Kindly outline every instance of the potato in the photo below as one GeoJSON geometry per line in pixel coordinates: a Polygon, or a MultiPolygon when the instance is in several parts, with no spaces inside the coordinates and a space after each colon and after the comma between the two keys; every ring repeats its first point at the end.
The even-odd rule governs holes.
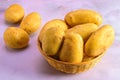
{"type": "Polygon", "coordinates": [[[7,8],[5,12],[5,13],[4,17],[5,15],[5,20],[10,23],[16,23],[22,20],[24,16],[24,12],[25,14],[24,10],[21,5],[17,4],[13,4],[7,8]]]}
{"type": "Polygon", "coordinates": [[[33,13],[28,14],[22,21],[20,25],[20,29],[21,28],[27,32],[29,34],[30,34],[38,30],[40,26],[41,22],[41,15],[40,17],[39,13],[35,12],[31,12],[33,13]]]}
{"type": "Polygon", "coordinates": [[[23,30],[19,28],[14,27],[10,27],[6,29],[4,33],[4,41],[7,46],[11,48],[23,48],[27,46],[29,41],[29,35],[23,30]]]}
{"type": "Polygon", "coordinates": [[[68,27],[67,25],[63,20],[59,19],[54,19],[52,20],[47,22],[43,27],[41,31],[39,36],[39,40],[42,41],[43,36],[47,29],[51,28],[52,27],[58,27],[64,31],[66,31],[68,27]]]}
{"type": "Polygon", "coordinates": [[[98,28],[98,26],[96,24],[92,23],[87,23],[85,24],[77,25],[67,30],[67,32],[73,32],[77,33],[81,35],[84,41],[85,43],[89,37],[90,36],[92,32],[96,31],[98,28]]]}
{"type": "Polygon", "coordinates": [[[85,45],[85,51],[86,55],[90,56],[94,56],[92,57],[100,55],[102,53],[108,48],[111,46],[114,40],[114,31],[112,27],[113,26],[107,25],[105,25],[103,26],[93,33],[87,41],[85,45]]]}
{"type": "Polygon", "coordinates": [[[56,55],[61,45],[64,34],[64,31],[59,27],[52,27],[48,29],[47,29],[45,33],[44,34],[42,41],[42,48],[45,53],[49,56],[53,56],[56,55]]]}
{"type": "Polygon", "coordinates": [[[102,22],[102,18],[100,14],[92,10],[89,10],[82,9],[74,11],[68,13],[65,17],[65,19],[66,23],[72,27],[76,25],[87,23],[94,23],[99,26],[102,22]]]}
{"type": "Polygon", "coordinates": [[[80,63],[82,61],[83,57],[83,40],[81,36],[79,34],[75,33],[66,33],[64,42],[63,43],[60,53],[60,60],[63,61],[71,63],[80,63]]]}

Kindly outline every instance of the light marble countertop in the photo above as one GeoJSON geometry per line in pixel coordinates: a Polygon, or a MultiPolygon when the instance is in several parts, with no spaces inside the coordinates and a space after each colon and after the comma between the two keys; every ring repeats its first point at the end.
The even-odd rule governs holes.
{"type": "Polygon", "coordinates": [[[2,0],[0,0],[0,80],[120,80],[120,0],[7,0],[11,2],[2,2],[2,0]],[[25,9],[25,13],[27,14],[31,12],[35,11],[40,13],[42,17],[42,26],[48,21],[52,19],[57,18],[63,19],[65,14],[70,11],[78,9],[92,9],[102,14],[103,18],[104,19],[103,24],[108,24],[112,25],[115,30],[115,39],[114,43],[111,48],[107,51],[105,55],[99,63],[93,68],[86,72],[85,72],[78,74],[66,74],[58,71],[53,68],[48,64],[40,53],[37,47],[37,37],[42,27],[32,36],[31,35],[29,45],[26,49],[20,50],[16,50],[8,48],[6,48],[6,47],[3,40],[3,34],[5,29],[9,26],[20,26],[18,25],[12,25],[5,23],[4,16],[4,9],[13,3],[17,3],[21,4],[24,8],[25,9]]]}

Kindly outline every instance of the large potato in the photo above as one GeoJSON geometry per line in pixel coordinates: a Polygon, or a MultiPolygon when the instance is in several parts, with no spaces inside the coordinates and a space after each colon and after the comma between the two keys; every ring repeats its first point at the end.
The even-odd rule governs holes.
{"type": "Polygon", "coordinates": [[[22,20],[24,16],[24,10],[21,5],[18,4],[14,4],[10,6],[6,9],[5,13],[4,17],[5,15],[5,20],[8,22],[12,23],[16,23],[22,20]]]}
{"type": "Polygon", "coordinates": [[[97,56],[104,52],[107,48],[111,46],[114,40],[114,32],[113,28],[109,25],[105,25],[103,26],[93,33],[87,41],[85,45],[85,51],[86,55],[90,56],[94,56],[92,57],[97,56]]]}
{"type": "Polygon", "coordinates": [[[64,21],[60,19],[54,19],[52,20],[47,22],[43,27],[41,31],[39,36],[39,40],[42,41],[43,36],[47,29],[51,28],[52,27],[58,27],[64,31],[66,31],[68,27],[64,21]]]}
{"type": "Polygon", "coordinates": [[[63,61],[71,63],[80,63],[82,61],[83,57],[83,40],[81,36],[79,34],[75,33],[66,33],[64,42],[63,43],[60,53],[60,60],[63,61]]]}
{"type": "Polygon", "coordinates": [[[29,34],[30,34],[38,30],[40,26],[41,22],[41,15],[40,17],[39,13],[35,12],[31,12],[33,13],[28,14],[22,21],[20,25],[20,29],[21,28],[27,32],[29,34]]]}
{"type": "Polygon", "coordinates": [[[77,33],[81,35],[84,41],[85,43],[89,37],[90,36],[92,32],[96,31],[98,28],[98,26],[96,24],[92,23],[87,23],[85,24],[77,25],[67,30],[67,32],[73,32],[77,33]]]}
{"type": "Polygon", "coordinates": [[[102,18],[100,14],[94,11],[90,10],[80,9],[82,10],[78,10],[70,12],[65,16],[65,19],[66,23],[72,27],[76,25],[87,23],[95,23],[96,25],[100,25],[102,22],[102,18]]]}
{"type": "Polygon", "coordinates": [[[48,29],[47,29],[45,33],[44,34],[42,41],[42,48],[44,52],[46,52],[47,55],[52,56],[56,55],[61,45],[63,39],[64,33],[65,32],[61,29],[59,28],[61,27],[52,27],[48,29]]]}
{"type": "Polygon", "coordinates": [[[19,28],[11,27],[10,27],[6,29],[4,33],[4,40],[6,45],[11,48],[23,48],[27,46],[29,41],[29,35],[23,30],[19,28]]]}

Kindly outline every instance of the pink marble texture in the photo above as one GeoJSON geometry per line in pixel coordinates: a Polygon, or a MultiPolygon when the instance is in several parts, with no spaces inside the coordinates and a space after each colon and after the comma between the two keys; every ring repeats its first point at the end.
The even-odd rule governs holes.
{"type": "Polygon", "coordinates": [[[3,0],[0,0],[0,80],[120,80],[120,30],[119,32],[120,28],[120,0],[8,0],[11,2],[2,3],[1,1],[3,0]],[[65,14],[68,12],[77,9],[91,9],[95,10],[100,13],[103,17],[104,21],[103,24],[111,24],[115,30],[115,41],[111,48],[106,52],[106,54],[98,64],[93,68],[88,71],[78,74],[66,74],[58,71],[53,68],[48,64],[40,53],[37,47],[37,37],[43,25],[49,20],[57,18],[63,19],[65,14]],[[42,25],[40,29],[32,36],[30,38],[29,46],[25,49],[21,50],[17,50],[11,49],[6,47],[3,40],[3,34],[6,28],[10,26],[14,26],[19,27],[19,25],[12,25],[5,22],[4,18],[4,14],[5,8],[7,8],[10,4],[14,4],[12,3],[17,3],[22,5],[24,7],[26,15],[31,12],[35,11],[40,13],[42,17],[42,25]]]}

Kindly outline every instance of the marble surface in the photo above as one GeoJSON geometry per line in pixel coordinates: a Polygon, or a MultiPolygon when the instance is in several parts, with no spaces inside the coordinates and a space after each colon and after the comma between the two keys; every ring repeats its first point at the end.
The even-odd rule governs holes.
{"type": "Polygon", "coordinates": [[[120,71],[120,0],[10,0],[6,1],[4,0],[0,0],[0,80],[120,80],[120,75],[119,77],[120,71]],[[66,74],[58,71],[53,68],[48,64],[40,53],[37,47],[37,37],[42,27],[47,21],[52,19],[57,18],[63,19],[65,14],[68,12],[77,9],[92,9],[102,14],[104,20],[103,24],[111,24],[115,30],[115,39],[114,43],[106,53],[105,55],[99,63],[93,68],[88,71],[78,74],[66,74]],[[19,24],[15,25],[9,24],[6,23],[4,19],[4,12],[7,7],[13,3],[17,3],[21,4],[24,8],[25,9],[25,13],[27,14],[31,12],[35,11],[40,13],[42,17],[42,24],[40,29],[35,33],[31,36],[30,35],[30,39],[29,46],[25,49],[21,50],[17,50],[11,49],[6,47],[3,40],[3,34],[6,28],[10,26],[14,26],[19,27],[19,24]]]}

